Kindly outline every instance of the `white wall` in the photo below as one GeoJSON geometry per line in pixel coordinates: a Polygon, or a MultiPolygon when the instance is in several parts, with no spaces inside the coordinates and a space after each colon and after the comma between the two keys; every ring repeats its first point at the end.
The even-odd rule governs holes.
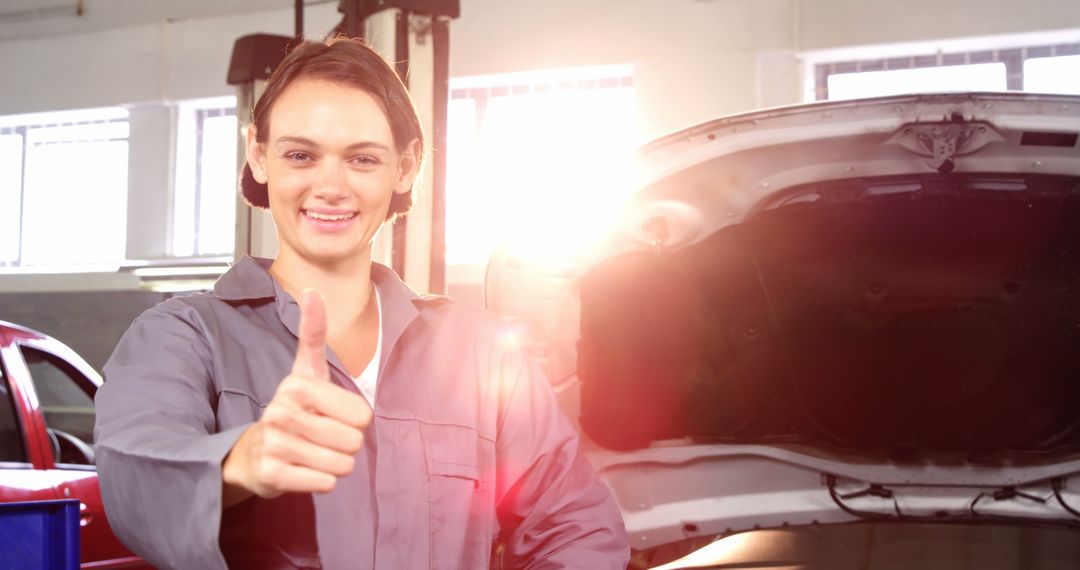
{"type": "MultiPolygon", "coordinates": [[[[234,91],[225,82],[233,42],[240,36],[256,33],[292,34],[293,26],[291,9],[268,12],[176,21],[76,34],[0,42],[0,71],[4,79],[3,95],[0,99],[0,115],[71,108],[83,108],[152,101],[231,95],[234,91]]],[[[333,4],[311,7],[306,13],[307,30],[326,32],[339,21],[333,4]]]]}
{"type": "MultiPolygon", "coordinates": [[[[462,17],[453,24],[451,70],[454,77],[592,64],[634,64],[644,133],[655,135],[721,114],[800,100],[799,66],[795,54],[802,51],[897,42],[927,42],[952,38],[1080,28],[1080,6],[1073,0],[563,0],[462,0],[462,17]]],[[[172,21],[87,33],[0,42],[0,115],[26,112],[231,94],[224,80],[233,41],[241,35],[258,32],[292,34],[292,9],[172,21]]],[[[333,2],[309,7],[305,14],[308,34],[324,33],[341,19],[333,2]]],[[[103,9],[122,10],[124,2],[104,3],[103,9]]],[[[65,32],[77,29],[65,21],[65,32]]]]}
{"type": "Polygon", "coordinates": [[[452,32],[453,75],[473,75],[576,65],[634,63],[642,126],[646,135],[657,135],[720,115],[766,106],[795,103],[801,100],[800,66],[796,54],[804,51],[899,42],[930,42],[952,38],[1080,28],[1080,4],[1075,0],[593,0],[548,0],[541,2],[494,0],[463,0],[462,17],[452,32]]]}
{"type": "Polygon", "coordinates": [[[530,3],[527,10],[520,3],[495,0],[465,0],[462,19],[455,26],[452,38],[452,74],[457,75],[487,74],[515,70],[598,64],[634,64],[642,130],[647,135],[656,135],[718,114],[757,107],[755,53],[788,49],[792,19],[791,0],[733,0],[706,2],[659,0],[605,0],[586,2],[564,0],[530,3]]]}
{"type": "Polygon", "coordinates": [[[802,41],[801,49],[809,50],[840,47],[1006,34],[1080,27],[1080,5],[1074,0],[848,0],[803,0],[802,5],[801,33],[802,41]]]}

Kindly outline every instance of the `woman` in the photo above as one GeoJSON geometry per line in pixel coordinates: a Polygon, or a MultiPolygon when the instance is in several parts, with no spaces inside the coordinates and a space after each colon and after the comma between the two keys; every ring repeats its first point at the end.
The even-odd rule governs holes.
{"type": "Polygon", "coordinates": [[[407,92],[389,64],[360,42],[340,39],[299,45],[275,71],[253,113],[241,190],[251,204],[271,210],[279,238],[279,256],[272,261],[244,258],[222,276],[211,293],[171,299],[137,318],[104,368],[107,380],[97,397],[97,452],[103,500],[114,531],[132,550],[160,568],[486,568],[497,534],[505,567],[525,566],[543,560],[553,567],[625,568],[629,551],[618,509],[583,457],[575,431],[559,411],[543,374],[519,350],[503,342],[499,320],[441,298],[416,296],[387,268],[371,262],[372,241],[384,222],[408,210],[413,182],[423,160],[422,130],[407,92]]]}

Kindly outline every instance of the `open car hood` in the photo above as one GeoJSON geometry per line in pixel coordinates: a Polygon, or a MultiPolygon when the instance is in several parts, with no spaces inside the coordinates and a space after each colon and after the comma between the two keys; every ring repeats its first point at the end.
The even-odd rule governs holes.
{"type": "Polygon", "coordinates": [[[886,517],[917,522],[1022,521],[1069,526],[1080,520],[1080,393],[1080,97],[1015,94],[952,94],[896,97],[806,105],[720,119],[669,135],[646,146],[638,158],[640,186],[629,201],[621,230],[587,261],[551,266],[499,252],[489,266],[487,292],[490,307],[528,322],[534,350],[544,363],[565,408],[585,434],[594,466],[616,494],[636,549],[693,542],[748,529],[886,517]]]}

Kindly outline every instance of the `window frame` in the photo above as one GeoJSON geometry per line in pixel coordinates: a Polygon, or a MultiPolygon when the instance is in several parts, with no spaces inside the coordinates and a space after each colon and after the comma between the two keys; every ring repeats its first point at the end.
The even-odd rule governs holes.
{"type": "Polygon", "coordinates": [[[12,127],[0,127],[0,135],[18,135],[21,141],[20,146],[20,163],[18,205],[18,217],[16,237],[17,242],[15,259],[11,261],[0,260],[0,272],[10,268],[21,267],[20,263],[22,258],[22,231],[24,223],[25,185],[27,158],[27,146],[26,125],[20,125],[12,127]]]}
{"type": "Polygon", "coordinates": [[[811,58],[811,71],[813,78],[813,95],[809,101],[829,101],[828,80],[831,75],[878,71],[887,71],[991,63],[1001,63],[1005,65],[1006,87],[1009,91],[1024,91],[1024,64],[1026,60],[1050,57],[1080,55],[1080,42],[1059,42],[1046,44],[999,48],[939,50],[929,54],[913,49],[906,55],[890,54],[881,57],[860,59],[829,58],[811,58]]]}
{"type": "Polygon", "coordinates": [[[7,469],[41,470],[54,468],[54,463],[45,436],[43,417],[39,417],[38,403],[32,386],[28,386],[29,373],[17,344],[22,340],[18,340],[0,346],[0,356],[4,369],[4,380],[7,384],[24,445],[25,462],[0,462],[0,467],[7,469]]]}
{"type": "MultiPolygon", "coordinates": [[[[0,460],[0,470],[11,470],[15,469],[24,470],[43,468],[34,461],[35,457],[32,448],[34,443],[28,437],[27,425],[34,419],[27,417],[27,395],[21,383],[17,378],[17,374],[12,373],[11,364],[21,364],[25,366],[17,349],[11,345],[0,346],[0,382],[7,387],[7,398],[13,408],[13,415],[23,448],[24,461],[6,461],[0,460]],[[17,354],[20,360],[16,362],[10,357],[17,354]]],[[[0,331],[1,336],[4,331],[0,331]]]]}
{"type": "MultiPolygon", "coordinates": [[[[36,408],[46,434],[48,433],[49,426],[45,416],[45,407],[39,396],[36,384],[24,351],[27,348],[38,352],[45,356],[46,361],[60,369],[93,403],[96,392],[100,385],[96,384],[75,365],[67,359],[55,353],[39,343],[34,341],[19,341],[14,344],[26,370],[29,383],[28,389],[32,391],[34,398],[37,403],[36,408]]],[[[54,458],[53,464],[55,469],[92,471],[96,471],[96,464],[61,463],[54,458]]],[[[93,447],[94,442],[83,442],[93,447]]],[[[52,450],[50,441],[50,456],[52,450]]]]}

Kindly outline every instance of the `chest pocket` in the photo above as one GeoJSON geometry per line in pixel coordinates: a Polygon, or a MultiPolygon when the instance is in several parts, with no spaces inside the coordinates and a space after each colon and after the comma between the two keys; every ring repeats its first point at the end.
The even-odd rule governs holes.
{"type": "Polygon", "coordinates": [[[270,346],[261,350],[222,352],[216,356],[213,374],[217,388],[217,400],[215,413],[220,431],[258,420],[275,395],[278,385],[290,372],[289,353],[287,347],[267,342],[270,346]]]}
{"type": "Polygon", "coordinates": [[[421,422],[420,426],[425,450],[430,507],[431,557],[430,568],[487,568],[494,529],[495,510],[493,500],[494,442],[480,436],[476,430],[469,427],[421,422]]]}

